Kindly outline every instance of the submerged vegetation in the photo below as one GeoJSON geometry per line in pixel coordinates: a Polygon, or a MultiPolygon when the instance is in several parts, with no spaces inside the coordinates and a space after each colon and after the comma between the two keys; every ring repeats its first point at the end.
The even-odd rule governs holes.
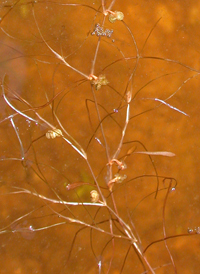
{"type": "MultiPolygon", "coordinates": [[[[188,42],[176,44],[183,36],[186,41],[190,34],[180,29],[184,14],[174,22],[173,17],[179,9],[178,3],[169,11],[170,5],[160,6],[152,1],[155,10],[150,13],[148,3],[142,1],[138,4],[128,0],[125,5],[119,0],[73,1],[18,1],[4,1],[1,5],[1,62],[1,78],[0,121],[1,149],[0,162],[1,168],[0,187],[1,203],[1,268],[3,273],[174,273],[193,273],[200,259],[197,253],[200,230],[200,223],[196,223],[199,212],[199,188],[196,183],[199,174],[188,170],[194,165],[192,147],[196,145],[191,127],[196,124],[197,109],[194,105],[197,97],[185,95],[192,89],[191,95],[197,92],[200,70],[195,58],[186,58],[184,50],[192,55],[196,51],[188,50],[188,42]]],[[[196,25],[191,20],[194,30],[196,25]]]]}

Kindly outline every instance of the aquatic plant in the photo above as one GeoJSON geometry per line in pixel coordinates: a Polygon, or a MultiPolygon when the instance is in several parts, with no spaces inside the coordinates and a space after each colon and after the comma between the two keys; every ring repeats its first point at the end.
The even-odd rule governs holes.
{"type": "MultiPolygon", "coordinates": [[[[128,1],[62,1],[19,1],[4,1],[1,5],[1,102],[1,116],[0,120],[1,150],[0,160],[1,168],[1,269],[2,273],[184,273],[191,273],[198,263],[197,246],[199,242],[198,203],[199,199],[198,192],[194,197],[194,208],[187,211],[191,194],[197,186],[193,185],[197,177],[187,173],[187,168],[191,166],[192,146],[195,142],[187,126],[195,123],[193,118],[196,114],[191,95],[186,97],[186,91],[192,89],[192,94],[196,93],[194,81],[198,81],[199,70],[186,41],[185,48],[188,52],[188,56],[179,56],[184,46],[182,42],[176,47],[176,41],[180,41],[181,36],[175,37],[176,27],[178,34],[182,35],[181,24],[182,16],[176,24],[173,20],[180,4],[172,7],[162,4],[128,1]],[[188,178],[183,186],[185,193],[177,190],[181,184],[179,169],[183,178],[188,178]],[[182,256],[182,249],[191,249],[182,256]],[[189,165],[183,163],[187,156],[189,165]],[[188,138],[190,145],[185,145],[188,138]]],[[[191,18],[195,18],[194,9],[191,18]]]]}

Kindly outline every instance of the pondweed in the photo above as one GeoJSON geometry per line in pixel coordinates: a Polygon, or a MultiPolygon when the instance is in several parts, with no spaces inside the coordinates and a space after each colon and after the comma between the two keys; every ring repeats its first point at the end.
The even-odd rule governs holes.
{"type": "Polygon", "coordinates": [[[193,41],[197,18],[194,7],[187,8],[178,2],[168,3],[125,1],[67,1],[4,1],[1,5],[1,116],[0,121],[1,143],[1,273],[196,273],[200,258],[197,252],[199,243],[199,188],[197,184],[198,173],[194,167],[198,165],[193,147],[198,151],[198,131],[194,134],[191,127],[196,125],[198,92],[199,64],[194,56],[198,54],[187,41],[193,41]]]}

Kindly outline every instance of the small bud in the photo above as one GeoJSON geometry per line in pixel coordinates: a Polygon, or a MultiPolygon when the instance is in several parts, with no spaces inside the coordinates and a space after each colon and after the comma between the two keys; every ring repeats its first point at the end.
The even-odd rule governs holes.
{"type": "Polygon", "coordinates": [[[99,201],[99,193],[95,190],[93,190],[90,192],[91,202],[95,203],[99,201]]]}
{"type": "Polygon", "coordinates": [[[57,137],[63,136],[62,131],[60,129],[57,129],[53,130],[49,130],[46,134],[46,138],[49,139],[53,139],[57,137]]]}
{"type": "Polygon", "coordinates": [[[92,84],[94,85],[96,90],[99,90],[100,89],[102,85],[107,85],[109,83],[105,76],[106,75],[99,75],[97,78],[92,80],[92,84]]]}
{"type": "Polygon", "coordinates": [[[109,21],[112,23],[113,23],[117,20],[122,21],[124,18],[124,14],[123,13],[119,11],[115,11],[114,13],[110,13],[109,17],[109,21]]]}

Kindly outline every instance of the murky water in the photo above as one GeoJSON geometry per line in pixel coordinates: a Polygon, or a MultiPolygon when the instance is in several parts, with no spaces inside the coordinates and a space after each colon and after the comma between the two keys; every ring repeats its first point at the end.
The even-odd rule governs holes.
{"type": "Polygon", "coordinates": [[[0,109],[0,222],[1,240],[0,255],[1,273],[196,273],[200,263],[199,246],[200,209],[199,165],[199,75],[199,18],[200,4],[192,1],[107,1],[103,10],[104,1],[3,1],[0,5],[1,28],[0,65],[1,88],[0,109]],[[111,3],[110,11],[123,11],[124,20],[111,23],[105,14],[111,3]],[[96,190],[101,195],[96,204],[91,203],[90,190],[96,190]],[[124,162],[128,168],[123,169],[124,162]],[[134,248],[135,237],[137,242],[134,248]]]}

